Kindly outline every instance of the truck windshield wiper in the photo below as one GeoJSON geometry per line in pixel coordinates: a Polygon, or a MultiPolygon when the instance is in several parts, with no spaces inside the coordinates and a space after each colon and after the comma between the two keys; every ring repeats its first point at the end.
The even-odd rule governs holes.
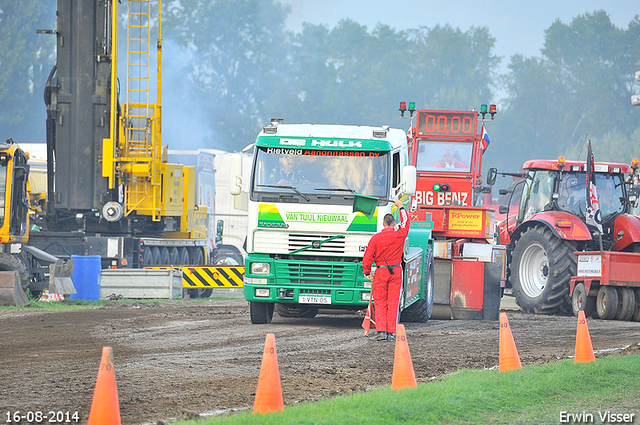
{"type": "Polygon", "coordinates": [[[259,184],[256,186],[263,187],[269,187],[274,188],[289,189],[293,191],[302,197],[303,197],[308,203],[311,199],[301,192],[295,187],[286,185],[273,185],[259,184]]]}
{"type": "Polygon", "coordinates": [[[314,190],[327,191],[341,191],[355,193],[355,190],[347,188],[314,188],[314,190]]]}

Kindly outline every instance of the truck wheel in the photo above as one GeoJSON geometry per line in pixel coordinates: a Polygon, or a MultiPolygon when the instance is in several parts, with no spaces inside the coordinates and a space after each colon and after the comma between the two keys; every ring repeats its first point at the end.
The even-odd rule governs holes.
{"type": "Polygon", "coordinates": [[[23,289],[26,289],[30,281],[29,274],[27,269],[25,265],[20,259],[13,255],[5,253],[0,253],[0,271],[18,271],[19,276],[23,289]]]}
{"type": "Polygon", "coordinates": [[[178,265],[180,260],[180,255],[177,247],[173,247],[169,252],[170,252],[170,264],[173,265],[178,265]]]}
{"type": "Polygon", "coordinates": [[[537,226],[527,230],[515,244],[511,269],[511,282],[516,302],[525,312],[545,314],[566,313],[571,311],[571,300],[568,295],[570,278],[575,274],[577,261],[574,252],[576,248],[574,243],[557,238],[547,227],[537,226]]]}
{"type": "Polygon", "coordinates": [[[297,304],[287,304],[278,303],[276,306],[276,310],[278,314],[282,317],[303,318],[314,318],[318,313],[319,309],[316,307],[309,306],[297,304]]]}
{"type": "Polygon", "coordinates": [[[585,317],[591,317],[596,309],[596,301],[595,297],[591,297],[587,295],[586,289],[583,283],[578,283],[574,288],[572,296],[572,305],[573,315],[578,316],[580,310],[584,311],[585,317]]]}
{"type": "Polygon", "coordinates": [[[615,319],[618,320],[627,321],[631,319],[635,310],[635,305],[636,303],[634,291],[630,288],[620,287],[617,288],[618,296],[618,305],[616,314],[615,319]]]}
{"type": "Polygon", "coordinates": [[[169,249],[166,247],[162,247],[161,249],[160,247],[161,264],[164,265],[169,265],[171,264],[170,257],[169,249]]]}
{"type": "Polygon", "coordinates": [[[598,292],[596,302],[596,306],[598,317],[601,319],[609,320],[615,318],[618,308],[618,294],[615,287],[607,286],[601,286],[598,292]]]}
{"type": "Polygon", "coordinates": [[[636,321],[640,321],[640,288],[634,288],[635,300],[635,307],[634,312],[632,316],[632,320],[636,321]]]}
{"type": "Polygon", "coordinates": [[[211,296],[214,289],[210,288],[195,288],[193,289],[189,289],[189,297],[192,298],[207,298],[211,296]]]}
{"type": "Polygon", "coordinates": [[[180,256],[179,265],[184,266],[190,265],[189,264],[189,253],[187,248],[180,248],[180,256]]]}
{"type": "Polygon", "coordinates": [[[263,324],[270,323],[272,319],[274,310],[274,303],[258,302],[249,302],[250,315],[252,324],[263,324]]]}
{"type": "Polygon", "coordinates": [[[148,266],[153,265],[153,252],[151,247],[147,246],[143,248],[143,260],[142,262],[143,266],[148,266]]]}
{"type": "Polygon", "coordinates": [[[162,265],[162,259],[161,252],[159,247],[153,247],[152,249],[152,253],[153,257],[152,264],[155,266],[162,265]]]}
{"type": "Polygon", "coordinates": [[[401,322],[426,322],[430,319],[433,308],[434,277],[434,268],[433,253],[430,248],[428,249],[425,271],[425,297],[415,302],[401,312],[401,322]]]}

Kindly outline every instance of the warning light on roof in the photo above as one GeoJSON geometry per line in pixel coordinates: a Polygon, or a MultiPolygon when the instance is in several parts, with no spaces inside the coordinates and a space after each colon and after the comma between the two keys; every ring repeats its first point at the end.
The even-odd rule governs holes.
{"type": "Polygon", "coordinates": [[[557,163],[559,168],[563,168],[565,165],[565,157],[563,156],[559,156],[558,159],[557,163]]]}
{"type": "Polygon", "coordinates": [[[407,109],[407,102],[402,101],[404,102],[400,102],[400,105],[399,110],[401,113],[401,117],[404,117],[404,113],[408,111],[410,115],[408,116],[413,117],[413,116],[415,112],[415,102],[409,102],[409,106],[407,109]]]}
{"type": "Polygon", "coordinates": [[[632,169],[636,170],[637,169],[639,165],[639,161],[638,158],[634,158],[633,160],[632,158],[631,165],[632,169]]]}
{"type": "Polygon", "coordinates": [[[482,104],[480,108],[480,113],[482,114],[486,114],[488,110],[487,111],[487,106],[486,104],[482,104]]]}

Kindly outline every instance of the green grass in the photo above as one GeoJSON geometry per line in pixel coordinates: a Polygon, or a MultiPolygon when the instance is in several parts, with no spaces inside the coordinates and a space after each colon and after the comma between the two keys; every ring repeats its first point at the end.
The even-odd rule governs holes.
{"type": "Polygon", "coordinates": [[[198,421],[181,421],[180,425],[243,424],[279,425],[294,424],[363,424],[367,425],[404,423],[415,424],[560,424],[560,411],[575,414],[588,413],[594,416],[592,423],[602,423],[597,412],[605,412],[634,414],[633,423],[640,421],[640,408],[637,402],[640,392],[640,355],[634,355],[600,357],[596,362],[587,364],[574,364],[572,359],[547,364],[526,366],[521,370],[500,373],[496,370],[466,370],[457,372],[440,380],[422,384],[416,388],[393,391],[389,387],[328,400],[285,407],[285,411],[256,416],[247,411],[198,421]]]}

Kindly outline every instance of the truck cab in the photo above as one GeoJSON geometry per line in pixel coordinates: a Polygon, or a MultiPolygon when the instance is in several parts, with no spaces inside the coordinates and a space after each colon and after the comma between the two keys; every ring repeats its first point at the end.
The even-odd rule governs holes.
{"type": "MultiPolygon", "coordinates": [[[[247,252],[245,263],[244,295],[250,306],[252,323],[270,322],[275,308],[282,317],[314,317],[320,308],[360,310],[368,306],[371,296],[371,284],[362,273],[362,259],[371,236],[382,229],[382,219],[386,213],[397,213],[396,207],[388,199],[402,199],[408,207],[409,197],[415,190],[415,170],[410,165],[405,131],[382,127],[301,124],[285,124],[277,119],[261,131],[255,143],[251,181],[242,180],[239,166],[232,172],[231,193],[237,195],[243,190],[249,193],[247,252]],[[354,194],[378,198],[372,216],[354,210],[354,194]]],[[[405,248],[405,279],[401,308],[405,318],[425,320],[430,316],[428,287],[425,294],[430,248],[430,231],[428,227],[423,230],[415,230],[405,248]]]]}

